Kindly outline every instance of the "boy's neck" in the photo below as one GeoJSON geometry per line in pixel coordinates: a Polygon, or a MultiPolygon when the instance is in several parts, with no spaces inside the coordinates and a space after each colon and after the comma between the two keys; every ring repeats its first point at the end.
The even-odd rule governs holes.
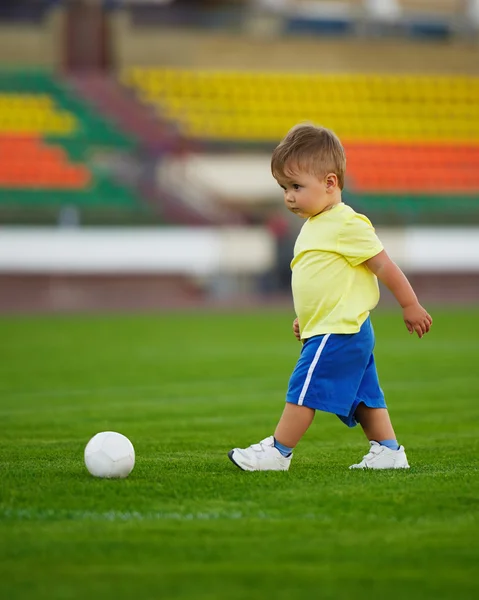
{"type": "Polygon", "coordinates": [[[329,211],[336,206],[342,203],[342,198],[340,194],[335,196],[327,206],[325,206],[323,210],[313,216],[317,216],[321,214],[325,213],[329,211]]]}

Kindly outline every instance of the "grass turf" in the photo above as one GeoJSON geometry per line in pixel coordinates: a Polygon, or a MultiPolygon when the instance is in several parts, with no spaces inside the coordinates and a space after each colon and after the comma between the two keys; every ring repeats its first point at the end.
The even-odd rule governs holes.
{"type": "Polygon", "coordinates": [[[243,473],[225,457],[231,446],[251,444],[272,432],[282,408],[285,390],[300,347],[290,333],[292,314],[173,314],[158,316],[17,318],[0,320],[0,412],[2,427],[0,450],[0,593],[4,598],[67,599],[100,598],[183,599],[285,599],[309,597],[337,600],[378,596],[393,599],[478,597],[479,531],[478,435],[479,431],[479,311],[435,311],[433,331],[421,341],[409,336],[398,313],[374,313],[378,368],[399,440],[406,445],[412,468],[407,472],[350,472],[347,466],[361,458],[367,448],[360,429],[348,430],[332,415],[320,414],[298,448],[289,473],[243,473]],[[135,445],[138,463],[128,480],[98,480],[90,477],[83,466],[83,449],[90,436],[101,430],[117,430],[127,435],[135,445]]]}

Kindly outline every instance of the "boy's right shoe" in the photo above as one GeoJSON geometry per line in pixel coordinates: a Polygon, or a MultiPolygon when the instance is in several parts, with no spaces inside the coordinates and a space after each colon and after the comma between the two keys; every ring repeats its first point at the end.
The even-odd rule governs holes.
{"type": "Polygon", "coordinates": [[[374,441],[370,441],[370,449],[369,453],[365,455],[360,463],[351,465],[349,469],[408,469],[409,466],[403,445],[397,450],[393,450],[374,441]]]}
{"type": "Polygon", "coordinates": [[[274,445],[274,437],[270,436],[257,444],[254,444],[245,449],[235,448],[228,453],[228,456],[233,463],[241,469],[247,471],[266,471],[270,470],[281,471],[285,471],[289,469],[292,456],[284,457],[274,445]]]}

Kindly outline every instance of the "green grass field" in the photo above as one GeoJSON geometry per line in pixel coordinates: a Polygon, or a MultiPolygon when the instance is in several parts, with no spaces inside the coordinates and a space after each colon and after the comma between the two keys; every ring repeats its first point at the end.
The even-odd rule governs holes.
{"type": "Polygon", "coordinates": [[[376,312],[373,320],[376,331],[378,368],[398,437],[406,447],[412,468],[406,472],[354,472],[347,469],[368,450],[360,428],[349,430],[333,415],[319,414],[297,451],[288,473],[243,473],[226,458],[230,447],[253,444],[272,432],[283,407],[285,390],[300,347],[291,334],[292,313],[239,314],[176,314],[132,317],[20,317],[0,320],[0,597],[7,599],[82,599],[91,598],[277,600],[303,598],[342,599],[470,599],[479,597],[479,310],[433,311],[434,330],[421,341],[408,335],[399,312],[376,312]],[[100,480],[90,477],[83,464],[83,448],[91,436],[101,430],[117,430],[130,437],[138,454],[135,469],[127,480],[100,480]]]}

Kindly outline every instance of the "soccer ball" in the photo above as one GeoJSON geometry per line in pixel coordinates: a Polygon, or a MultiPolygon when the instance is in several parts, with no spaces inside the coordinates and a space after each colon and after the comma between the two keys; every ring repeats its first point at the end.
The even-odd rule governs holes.
{"type": "Polygon", "coordinates": [[[102,478],[125,478],[129,475],[133,468],[135,463],[135,453],[133,445],[128,438],[119,433],[106,431],[96,434],[88,443],[85,449],[84,456],[86,466],[91,475],[102,478]]]}

